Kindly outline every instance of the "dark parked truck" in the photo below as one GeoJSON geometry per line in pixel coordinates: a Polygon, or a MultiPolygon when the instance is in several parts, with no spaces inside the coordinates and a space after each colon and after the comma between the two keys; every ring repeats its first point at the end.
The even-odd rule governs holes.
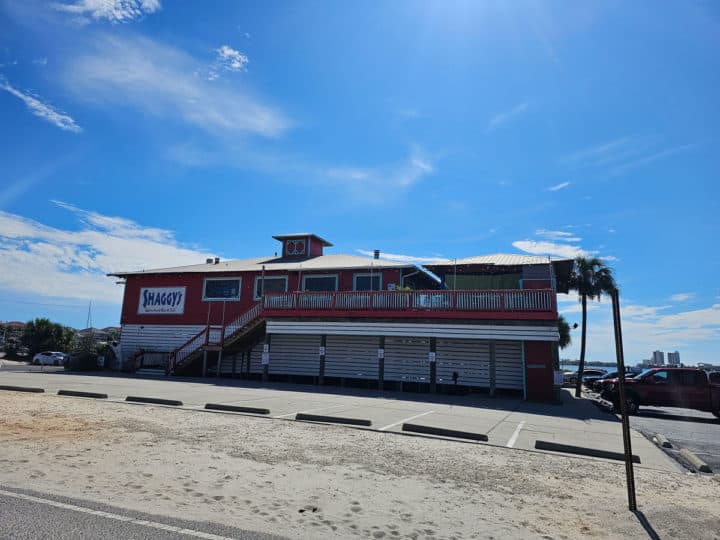
{"type": "MultiPolygon", "coordinates": [[[[699,369],[685,368],[653,368],[645,371],[633,378],[625,378],[625,388],[627,409],[630,414],[636,413],[639,407],[643,405],[677,407],[693,409],[711,412],[720,418],[720,384],[710,382],[705,371],[699,369]]],[[[614,379],[602,392],[602,398],[611,402],[619,409],[619,395],[618,380],[614,379]]]]}

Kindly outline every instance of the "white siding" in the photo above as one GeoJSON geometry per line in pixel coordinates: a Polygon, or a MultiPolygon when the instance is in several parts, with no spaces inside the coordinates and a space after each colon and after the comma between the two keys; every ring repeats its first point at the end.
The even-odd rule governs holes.
{"type": "Polygon", "coordinates": [[[523,389],[522,342],[512,341],[498,341],[496,344],[496,388],[505,389],[523,389]]]}
{"type": "Polygon", "coordinates": [[[429,349],[429,339],[420,337],[387,337],[385,341],[384,381],[399,381],[430,382],[430,371],[428,355],[429,349]]]}
{"type": "Polygon", "coordinates": [[[206,327],[202,325],[123,325],[121,329],[121,349],[123,360],[126,360],[141,348],[153,352],[171,352],[206,327]]]}
{"type": "Polygon", "coordinates": [[[461,339],[438,339],[436,343],[436,365],[437,383],[442,384],[454,384],[452,376],[454,371],[458,373],[458,384],[467,386],[484,387],[489,387],[490,346],[489,341],[461,339]]]}
{"type": "Polygon", "coordinates": [[[378,379],[378,361],[377,354],[379,339],[374,336],[343,336],[329,335],[326,340],[325,376],[364,379],[378,379]]]}
{"type": "Polygon", "coordinates": [[[271,335],[269,371],[270,374],[283,374],[317,376],[319,372],[319,354],[320,336],[314,335],[271,335]]]}
{"type": "Polygon", "coordinates": [[[357,335],[376,336],[430,337],[445,338],[512,340],[547,341],[558,341],[559,337],[557,326],[507,325],[424,323],[388,323],[317,321],[287,321],[276,319],[267,321],[267,333],[274,334],[357,335]]]}
{"type": "Polygon", "coordinates": [[[259,343],[253,347],[251,352],[250,367],[250,373],[263,373],[262,358],[263,343],[259,343]]]}
{"type": "Polygon", "coordinates": [[[236,365],[235,370],[236,374],[240,373],[241,363],[241,353],[235,353],[233,354],[223,355],[221,362],[220,369],[221,375],[229,376],[233,374],[233,361],[235,360],[236,365]]]}

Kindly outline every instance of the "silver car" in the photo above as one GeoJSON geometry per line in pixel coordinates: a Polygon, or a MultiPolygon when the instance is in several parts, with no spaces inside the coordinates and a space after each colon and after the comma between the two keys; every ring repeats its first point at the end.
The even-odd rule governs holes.
{"type": "Polygon", "coordinates": [[[66,355],[63,352],[49,351],[37,353],[33,358],[33,365],[53,365],[55,366],[64,365],[66,359],[66,355]]]}

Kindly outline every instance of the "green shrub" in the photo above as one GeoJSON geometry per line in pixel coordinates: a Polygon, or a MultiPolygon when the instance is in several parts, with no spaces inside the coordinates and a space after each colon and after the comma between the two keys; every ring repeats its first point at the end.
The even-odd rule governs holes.
{"type": "Polygon", "coordinates": [[[95,352],[85,351],[80,351],[71,355],[68,361],[64,366],[66,370],[75,371],[84,371],[97,370],[97,360],[98,356],[95,352]]]}

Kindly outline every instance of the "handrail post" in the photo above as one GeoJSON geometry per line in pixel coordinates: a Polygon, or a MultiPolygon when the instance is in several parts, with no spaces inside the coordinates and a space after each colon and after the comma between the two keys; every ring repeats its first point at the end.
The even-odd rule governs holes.
{"type": "Polygon", "coordinates": [[[501,312],[505,312],[505,291],[500,291],[500,310],[501,312]]]}

